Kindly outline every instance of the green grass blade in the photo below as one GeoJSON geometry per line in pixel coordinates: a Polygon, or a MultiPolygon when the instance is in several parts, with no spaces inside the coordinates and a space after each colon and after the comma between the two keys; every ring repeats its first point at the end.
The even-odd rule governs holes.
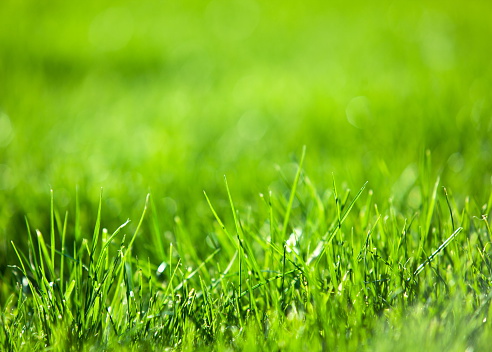
{"type": "Polygon", "coordinates": [[[284,242],[286,239],[287,228],[289,223],[291,210],[292,210],[293,203],[296,195],[297,187],[299,182],[306,153],[306,146],[303,146],[301,157],[299,164],[291,190],[287,206],[285,213],[283,224],[281,231],[281,238],[284,242]]]}
{"type": "Polygon", "coordinates": [[[128,246],[129,250],[131,249],[138,233],[139,233],[141,227],[147,211],[149,203],[150,196],[150,192],[149,194],[147,194],[143,211],[134,233],[132,237],[128,246]]]}
{"type": "Polygon", "coordinates": [[[51,256],[51,261],[52,265],[54,265],[55,259],[55,251],[56,247],[55,240],[55,220],[54,199],[54,193],[52,188],[50,191],[50,205],[51,209],[50,214],[50,236],[51,256]]]}
{"type": "Polygon", "coordinates": [[[101,188],[97,213],[92,240],[92,244],[90,252],[90,263],[92,263],[96,250],[99,239],[101,227],[102,205],[102,200],[103,192],[102,188],[101,188]]]}
{"type": "Polygon", "coordinates": [[[424,233],[426,235],[428,234],[431,226],[432,218],[434,212],[437,196],[437,191],[440,181],[440,177],[438,177],[434,185],[434,186],[428,207],[426,215],[426,219],[424,233]]]}
{"type": "Polygon", "coordinates": [[[418,276],[423,270],[435,257],[438,254],[448,246],[451,242],[463,229],[464,228],[460,227],[454,231],[451,236],[447,239],[429,256],[423,263],[418,266],[414,273],[414,277],[418,276]]]}
{"type": "Polygon", "coordinates": [[[340,217],[339,221],[337,225],[332,231],[328,233],[326,238],[325,239],[326,243],[330,243],[333,239],[350,213],[358,199],[361,197],[362,193],[366,187],[368,183],[367,181],[360,189],[351,202],[343,212],[343,213],[340,217]]]}

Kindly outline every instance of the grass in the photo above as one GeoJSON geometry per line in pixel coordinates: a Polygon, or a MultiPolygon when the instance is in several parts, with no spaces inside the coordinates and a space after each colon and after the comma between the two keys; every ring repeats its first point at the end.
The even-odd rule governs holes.
{"type": "Polygon", "coordinates": [[[491,246],[492,168],[492,70],[486,46],[491,34],[489,1],[474,1],[462,4],[440,1],[411,3],[312,1],[296,4],[245,1],[123,2],[118,5],[92,0],[82,6],[57,0],[50,4],[5,0],[0,5],[0,349],[24,351],[133,350],[269,350],[408,351],[423,350],[482,351],[492,344],[490,299],[492,280],[491,246]]]}
{"type": "Polygon", "coordinates": [[[151,196],[147,197],[142,216],[134,232],[126,235],[128,220],[111,233],[101,227],[101,198],[92,238],[73,242],[73,248],[65,248],[68,217],[63,217],[52,207],[50,236],[45,236],[38,230],[33,237],[28,223],[29,250],[22,254],[12,242],[20,264],[10,267],[20,281],[4,307],[1,343],[6,350],[50,349],[61,350],[119,349],[138,350],[161,350],[166,347],[188,350],[204,349],[233,350],[299,349],[390,350],[397,344],[404,350],[412,350],[416,342],[425,349],[482,350],[490,343],[488,321],[491,309],[489,292],[492,272],[489,249],[490,230],[487,220],[472,214],[490,213],[490,208],[479,209],[473,202],[467,202],[463,210],[457,209],[453,198],[443,192],[437,192],[438,183],[429,191],[428,209],[408,219],[392,206],[381,211],[365,191],[366,184],[354,195],[347,189],[341,199],[334,181],[332,189],[319,191],[299,165],[289,197],[264,196],[263,210],[250,218],[234,204],[233,193],[225,182],[233,219],[224,221],[209,196],[205,196],[216,221],[209,223],[207,258],[200,261],[195,250],[177,238],[175,247],[171,242],[161,264],[133,254],[133,245],[138,242],[141,225],[145,222],[158,222],[160,214],[154,211],[147,213],[152,204],[151,196]],[[295,198],[300,204],[293,207],[295,198]]]}

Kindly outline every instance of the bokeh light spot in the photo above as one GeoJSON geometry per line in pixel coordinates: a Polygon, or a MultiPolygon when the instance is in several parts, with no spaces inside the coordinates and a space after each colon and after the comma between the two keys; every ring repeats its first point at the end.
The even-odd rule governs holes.
{"type": "Polygon", "coordinates": [[[371,113],[369,103],[369,99],[364,96],[359,96],[353,98],[348,104],[346,108],[346,116],[349,123],[355,127],[360,129],[364,128],[371,119],[371,113]]]}
{"type": "Polygon", "coordinates": [[[449,167],[453,172],[458,173],[462,171],[464,167],[465,162],[463,157],[461,153],[458,152],[453,154],[448,158],[447,163],[449,167]]]}
{"type": "Polygon", "coordinates": [[[239,120],[237,124],[237,128],[239,136],[243,139],[247,141],[258,141],[263,137],[266,132],[267,128],[267,124],[264,117],[256,110],[249,110],[244,113],[239,120]]]}

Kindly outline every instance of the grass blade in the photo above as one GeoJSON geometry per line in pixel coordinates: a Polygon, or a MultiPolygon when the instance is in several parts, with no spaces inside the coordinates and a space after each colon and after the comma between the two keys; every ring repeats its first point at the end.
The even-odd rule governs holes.
{"type": "Polygon", "coordinates": [[[447,239],[429,256],[423,263],[418,266],[414,273],[414,277],[418,275],[422,272],[426,265],[428,265],[435,257],[438,254],[448,246],[451,242],[463,229],[464,228],[460,227],[454,231],[451,236],[447,239]]]}
{"type": "Polygon", "coordinates": [[[289,223],[291,210],[292,210],[293,203],[296,195],[297,188],[300,178],[305,157],[306,153],[306,146],[303,146],[301,157],[299,164],[291,190],[285,214],[282,228],[281,233],[281,237],[282,241],[286,240],[287,227],[289,223]]]}

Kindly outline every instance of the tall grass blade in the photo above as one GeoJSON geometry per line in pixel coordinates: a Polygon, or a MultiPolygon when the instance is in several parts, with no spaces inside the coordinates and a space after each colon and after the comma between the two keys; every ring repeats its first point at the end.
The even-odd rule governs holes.
{"type": "Polygon", "coordinates": [[[436,200],[437,198],[437,191],[440,181],[440,177],[438,177],[434,185],[434,186],[431,197],[430,198],[430,202],[428,206],[426,217],[424,236],[428,234],[431,226],[432,217],[434,212],[436,200]]]}
{"type": "Polygon", "coordinates": [[[52,265],[54,265],[55,259],[55,251],[56,247],[55,242],[55,220],[54,199],[54,193],[52,188],[50,191],[50,236],[51,256],[51,261],[52,265]]]}
{"type": "Polygon", "coordinates": [[[290,219],[290,215],[296,194],[297,188],[300,178],[306,153],[306,146],[303,146],[301,157],[299,164],[291,190],[287,206],[285,213],[283,224],[281,231],[281,237],[282,241],[286,241],[286,236],[288,224],[290,219]]]}
{"type": "Polygon", "coordinates": [[[129,250],[131,249],[138,233],[139,233],[141,227],[147,211],[150,197],[150,193],[148,194],[147,194],[145,202],[144,209],[141,216],[134,233],[132,237],[128,246],[129,250]]]}
{"type": "Polygon", "coordinates": [[[418,275],[422,272],[426,265],[428,265],[435,257],[438,254],[448,246],[449,244],[463,229],[464,228],[460,227],[454,231],[451,236],[442,243],[425,261],[417,267],[417,268],[414,272],[414,277],[418,275]]]}
{"type": "Polygon", "coordinates": [[[369,182],[365,182],[364,184],[355,196],[351,202],[343,212],[339,219],[339,221],[334,229],[330,230],[332,232],[327,234],[326,242],[329,243],[331,242],[341,227],[341,226],[345,221],[355,204],[362,194],[368,183],[369,182]]]}

